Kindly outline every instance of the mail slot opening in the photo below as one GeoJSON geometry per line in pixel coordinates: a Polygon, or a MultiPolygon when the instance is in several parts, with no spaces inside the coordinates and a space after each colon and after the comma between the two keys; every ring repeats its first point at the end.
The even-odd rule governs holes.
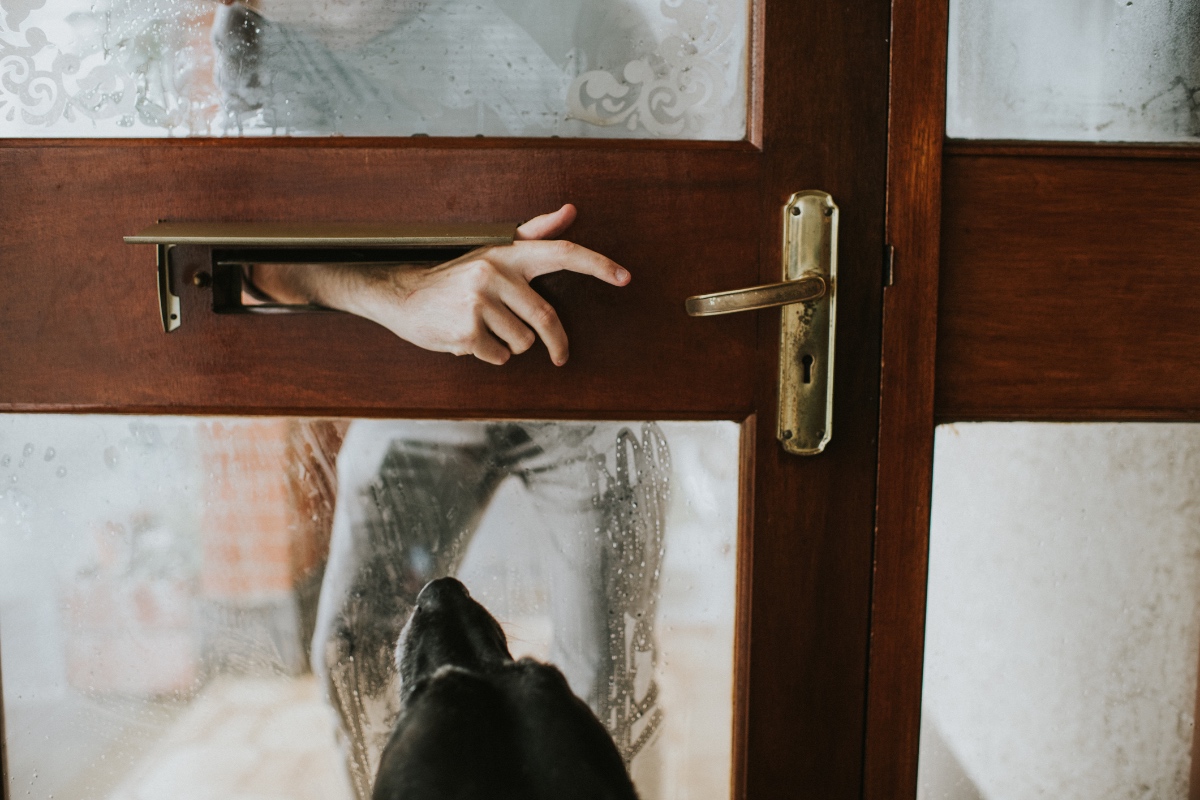
{"type": "Polygon", "coordinates": [[[134,235],[123,237],[128,244],[156,245],[157,294],[163,331],[172,332],[182,325],[180,299],[176,289],[176,271],[171,252],[178,246],[211,246],[212,272],[194,276],[197,285],[213,287],[214,312],[223,313],[268,313],[329,310],[318,306],[285,304],[254,296],[252,276],[254,264],[280,263],[301,265],[434,264],[450,260],[479,247],[512,244],[518,223],[291,223],[249,222],[157,222],[134,235]]]}

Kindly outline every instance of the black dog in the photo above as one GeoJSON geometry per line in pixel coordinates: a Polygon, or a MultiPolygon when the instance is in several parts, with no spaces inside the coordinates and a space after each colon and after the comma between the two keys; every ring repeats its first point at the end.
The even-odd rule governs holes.
{"type": "Polygon", "coordinates": [[[613,740],[586,704],[573,694],[557,668],[528,659],[513,661],[500,625],[455,578],[440,578],[423,587],[397,649],[402,685],[402,712],[382,755],[372,800],[517,800],[637,800],[635,791],[613,740]]]}

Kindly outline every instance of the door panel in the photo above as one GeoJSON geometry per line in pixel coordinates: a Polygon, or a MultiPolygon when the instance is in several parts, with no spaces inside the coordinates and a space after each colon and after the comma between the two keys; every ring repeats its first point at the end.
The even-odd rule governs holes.
{"type": "Polygon", "coordinates": [[[939,419],[1189,419],[1197,413],[1196,383],[1200,380],[1200,337],[1194,322],[1200,312],[1195,265],[1200,155],[1195,149],[1118,146],[1056,145],[1036,150],[1020,145],[993,149],[984,143],[950,144],[946,167],[936,406],[939,419]],[[1163,365],[1170,365],[1170,380],[1163,380],[1163,365]]]}
{"type": "Polygon", "coordinates": [[[760,157],[743,144],[732,150],[597,152],[567,148],[474,149],[301,147],[264,150],[251,145],[37,146],[31,142],[0,148],[0,166],[7,178],[0,209],[13,226],[4,250],[7,263],[45,265],[13,277],[23,284],[0,298],[12,345],[0,355],[8,404],[92,407],[115,402],[155,409],[199,407],[214,403],[248,409],[330,409],[497,410],[507,407],[558,413],[576,408],[627,414],[634,411],[748,413],[752,406],[754,319],[750,314],[698,321],[683,313],[684,296],[759,283],[758,227],[760,157]],[[183,327],[166,336],[158,323],[153,247],[124,245],[119,239],[156,219],[504,221],[524,219],[568,200],[584,210],[571,238],[627,265],[634,277],[626,292],[578,275],[549,275],[539,286],[558,307],[573,345],[567,368],[554,369],[540,347],[502,369],[426,352],[397,340],[381,328],[343,315],[299,315],[277,318],[212,316],[210,290],[191,286],[192,274],[212,268],[208,249],[179,248],[183,327]],[[40,358],[52,347],[61,369],[42,370],[40,358]],[[89,269],[80,271],[74,254],[88,252],[89,269]],[[638,343],[659,342],[649,353],[638,343]]]}

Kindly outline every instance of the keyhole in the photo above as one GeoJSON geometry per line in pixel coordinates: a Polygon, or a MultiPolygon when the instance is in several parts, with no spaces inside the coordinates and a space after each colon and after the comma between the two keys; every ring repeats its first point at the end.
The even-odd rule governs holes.
{"type": "Polygon", "coordinates": [[[812,367],[815,359],[811,354],[806,354],[801,358],[802,372],[802,382],[809,385],[812,381],[812,367]]]}

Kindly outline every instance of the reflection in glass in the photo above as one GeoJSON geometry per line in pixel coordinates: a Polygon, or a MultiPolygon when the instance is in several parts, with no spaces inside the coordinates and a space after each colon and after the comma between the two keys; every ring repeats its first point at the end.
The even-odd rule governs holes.
{"type": "Polygon", "coordinates": [[[1200,2],[1194,0],[1167,2],[1107,0],[952,0],[948,58],[947,135],[962,138],[1110,141],[1188,141],[1200,138],[1200,2]]]}
{"type": "Polygon", "coordinates": [[[739,140],[745,136],[748,0],[357,0],[329,4],[314,0],[252,0],[225,7],[209,0],[0,0],[0,136],[128,136],[276,134],[630,137],[739,140]]]}
{"type": "Polygon", "coordinates": [[[1000,800],[1004,798],[1187,798],[1194,731],[1200,634],[1200,425],[983,423],[941,426],[936,433],[918,797],[928,800],[1000,800]]]}
{"type": "Polygon", "coordinates": [[[10,780],[12,796],[125,800],[267,796],[314,798],[362,798],[396,710],[395,643],[416,591],[435,575],[455,573],[504,625],[513,653],[555,662],[612,732],[644,797],[728,797],[730,779],[738,428],[732,423],[521,423],[91,417],[8,415],[0,417],[0,639],[10,780]]]}

